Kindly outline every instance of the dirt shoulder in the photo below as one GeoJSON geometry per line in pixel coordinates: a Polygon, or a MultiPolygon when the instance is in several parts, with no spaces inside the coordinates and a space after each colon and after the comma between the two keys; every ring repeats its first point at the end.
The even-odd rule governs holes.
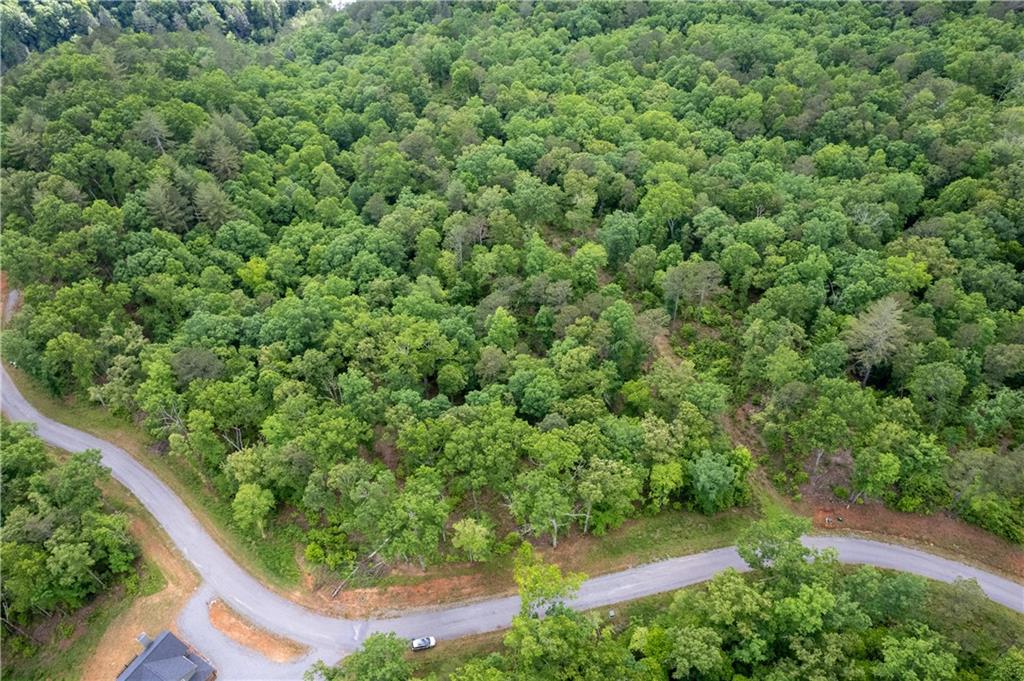
{"type": "Polygon", "coordinates": [[[200,583],[198,577],[174,547],[169,538],[126,491],[117,484],[118,492],[113,492],[124,502],[134,504],[131,532],[146,559],[153,562],[163,574],[166,583],[163,589],[150,595],[137,598],[130,607],[111,623],[83,667],[81,677],[83,681],[110,681],[140,652],[135,640],[139,633],[146,632],[152,636],[166,629],[175,631],[175,619],[200,583]]]}
{"type": "Polygon", "coordinates": [[[277,662],[289,662],[297,659],[307,652],[307,648],[289,639],[275,635],[255,625],[231,608],[221,600],[215,599],[209,603],[209,616],[212,625],[237,643],[258,652],[268,659],[277,662]]]}
{"type": "MultiPolygon", "coordinates": [[[[882,541],[905,544],[998,573],[1019,581],[1024,579],[1024,548],[959,519],[952,513],[943,511],[928,515],[900,512],[886,507],[879,501],[869,500],[864,503],[849,504],[835,497],[830,490],[837,485],[848,486],[852,472],[852,460],[848,454],[833,457],[816,469],[810,460],[807,465],[808,482],[800,487],[801,497],[799,501],[775,492],[774,498],[789,511],[810,518],[816,530],[836,534],[850,533],[882,541]]],[[[758,431],[751,418],[758,410],[748,403],[723,420],[723,426],[734,443],[744,445],[754,453],[760,464],[754,474],[757,484],[765,489],[772,488],[764,468],[765,450],[758,431]]]]}
{"type": "Polygon", "coordinates": [[[811,517],[816,529],[837,534],[847,533],[860,535],[882,541],[902,543],[986,569],[993,570],[1018,581],[1024,580],[1024,550],[1017,546],[977,527],[966,523],[946,512],[941,512],[928,516],[897,512],[878,503],[848,505],[844,503],[805,497],[803,501],[792,504],[799,514],[811,517]]]}
{"type": "MultiPolygon", "coordinates": [[[[229,530],[213,520],[208,510],[164,462],[145,456],[149,445],[140,430],[91,405],[61,403],[41,393],[23,373],[11,370],[11,376],[38,410],[53,417],[72,415],[69,424],[116,443],[152,469],[183,498],[206,529],[241,565],[272,589],[301,605],[327,614],[362,617],[473,600],[512,592],[511,560],[496,560],[487,565],[445,564],[423,571],[407,566],[397,566],[380,585],[346,589],[334,596],[337,579],[317,580],[307,572],[295,588],[270,582],[229,530]]],[[[603,538],[571,536],[562,541],[557,551],[544,551],[548,560],[593,576],[657,560],[701,551],[731,544],[740,529],[754,518],[743,510],[731,525],[719,527],[716,520],[693,514],[665,514],[635,519],[603,538]]],[[[880,538],[921,546],[1020,578],[1024,575],[1024,555],[1019,548],[953,518],[899,514],[876,505],[865,505],[846,522],[844,531],[868,532],[880,538]],[[889,514],[900,516],[898,523],[889,514]]],[[[764,451],[756,428],[749,419],[757,409],[748,404],[722,421],[733,442],[745,445],[756,454],[764,451]]],[[[833,512],[827,505],[781,499],[776,503],[802,515],[817,518],[820,510],[822,530],[837,531],[837,527],[824,525],[824,517],[833,512]]],[[[665,335],[654,339],[659,356],[678,359],[665,335]]]]}
{"type": "MultiPolygon", "coordinates": [[[[733,544],[741,531],[761,515],[755,507],[731,510],[709,517],[693,512],[674,510],[630,520],[603,536],[584,535],[576,531],[560,539],[557,549],[541,544],[535,548],[545,561],[556,564],[568,571],[582,572],[593,577],[672,557],[696,553],[733,544]]],[[[384,580],[384,584],[366,588],[349,588],[339,593],[335,602],[342,605],[350,617],[361,618],[391,614],[401,610],[435,608],[442,605],[466,602],[515,593],[511,554],[507,553],[484,564],[450,563],[430,567],[425,571],[413,565],[395,566],[384,580]]],[[[333,588],[320,590],[328,596],[333,588]]]]}

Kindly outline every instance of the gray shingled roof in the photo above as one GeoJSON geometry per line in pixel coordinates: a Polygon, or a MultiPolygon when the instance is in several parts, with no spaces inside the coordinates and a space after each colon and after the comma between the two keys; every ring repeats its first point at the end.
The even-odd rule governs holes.
{"type": "Polygon", "coordinates": [[[168,630],[161,634],[140,653],[138,657],[121,672],[116,681],[207,681],[213,676],[214,670],[203,657],[190,650],[187,645],[168,630]]]}
{"type": "Polygon", "coordinates": [[[147,662],[142,665],[142,669],[150,673],[160,681],[180,681],[183,679],[191,679],[197,670],[197,666],[185,656],[179,656],[178,657],[168,658],[151,662],[147,662]]]}

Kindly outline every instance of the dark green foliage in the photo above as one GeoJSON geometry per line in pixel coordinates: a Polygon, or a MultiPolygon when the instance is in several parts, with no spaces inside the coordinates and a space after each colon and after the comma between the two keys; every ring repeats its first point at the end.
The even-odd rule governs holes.
{"type": "MultiPolygon", "coordinates": [[[[2,5],[2,65],[5,70],[21,62],[32,52],[44,50],[77,36],[86,36],[95,31],[111,31],[120,28],[149,33],[182,29],[201,30],[207,27],[260,41],[270,41],[290,17],[319,4],[317,0],[282,0],[272,3],[262,3],[257,0],[232,1],[204,0],[185,4],[160,2],[156,0],[141,0],[137,2],[111,3],[94,0],[71,2],[67,0],[35,0],[31,2],[7,2],[2,5]]],[[[189,54],[180,50],[169,50],[157,65],[171,78],[182,78],[188,74],[189,54]]],[[[156,140],[154,135],[143,135],[147,139],[156,140]]],[[[146,128],[151,131],[156,127],[151,124],[146,128]]]]}
{"type": "Polygon", "coordinates": [[[563,577],[556,566],[516,562],[521,597],[532,604],[536,593],[551,594],[540,620],[528,606],[515,618],[499,653],[466,661],[448,677],[457,681],[616,679],[642,681],[681,679],[734,681],[740,679],[827,679],[836,681],[989,679],[1017,679],[1023,638],[1020,616],[988,601],[973,582],[934,584],[915,576],[883,572],[871,567],[841,568],[830,552],[809,551],[799,543],[799,534],[809,526],[800,519],[779,519],[756,524],[741,542],[741,550],[755,573],[747,577],[730,568],[703,585],[658,598],[654,605],[624,605],[628,614],[607,620],[599,610],[581,615],[558,602],[572,591],[572,577],[563,577]],[[951,611],[959,602],[963,612],[951,611]]]}
{"type": "MultiPolygon", "coordinates": [[[[295,509],[309,525],[309,560],[339,570],[372,553],[387,561],[433,561],[453,553],[488,554],[451,545],[457,521],[485,517],[554,543],[570,531],[603,532],[644,511],[683,505],[710,513],[747,502],[751,455],[728,440],[719,420],[747,400],[767,406],[758,421],[793,490],[815,467],[848,462],[846,487],[908,511],[946,508],[1019,542],[1021,482],[1002,462],[1019,452],[1024,413],[1021,386],[1024,157],[1019,144],[1021,13],[1001,5],[913,6],[686,3],[484,5],[360,3],[267,39],[305,3],[200,4],[183,18],[157,2],[110,14],[123,27],[53,47],[4,75],[2,194],[4,270],[24,292],[24,308],[4,333],[5,354],[56,392],[86,395],[126,415],[135,414],[230,505],[238,526],[254,536],[279,529],[278,509],[295,509]],[[251,40],[225,40],[209,24],[251,40]]],[[[36,48],[60,42],[39,24],[36,48]]]]}
{"type": "Polygon", "coordinates": [[[136,547],[128,532],[128,518],[105,512],[98,485],[110,472],[100,465],[100,452],[91,450],[73,455],[65,462],[55,463],[28,424],[3,421],[0,425],[0,468],[3,472],[3,498],[0,531],[2,538],[2,606],[5,625],[24,624],[41,615],[78,608],[92,595],[111,586],[112,580],[131,571],[137,554],[136,547]]]}
{"type": "Polygon", "coordinates": [[[408,645],[406,641],[393,634],[378,634],[368,636],[360,650],[350,655],[336,668],[327,667],[323,662],[317,662],[303,677],[310,681],[406,681],[411,678],[411,666],[404,658],[408,645]]]}

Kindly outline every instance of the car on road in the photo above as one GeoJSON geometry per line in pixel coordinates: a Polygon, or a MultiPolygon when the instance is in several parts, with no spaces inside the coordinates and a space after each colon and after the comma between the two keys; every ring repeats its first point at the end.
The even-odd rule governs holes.
{"type": "Polygon", "coordinates": [[[430,649],[436,646],[436,637],[428,636],[424,637],[415,638],[411,640],[411,647],[412,651],[416,652],[430,649]]]}

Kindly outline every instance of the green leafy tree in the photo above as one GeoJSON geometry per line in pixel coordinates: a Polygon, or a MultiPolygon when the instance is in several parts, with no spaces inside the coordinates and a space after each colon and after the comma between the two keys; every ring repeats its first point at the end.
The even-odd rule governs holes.
{"type": "Polygon", "coordinates": [[[668,660],[673,670],[673,678],[681,679],[694,678],[714,678],[722,675],[727,665],[725,657],[721,649],[722,642],[718,634],[712,629],[705,627],[690,627],[682,628],[674,633],[672,649],[668,660]]]}
{"type": "Polygon", "coordinates": [[[1014,647],[1009,650],[995,663],[991,677],[993,681],[1021,681],[1024,677],[1024,650],[1018,647],[1014,647]]]}
{"type": "Polygon", "coordinates": [[[610,267],[617,268],[626,262],[634,252],[639,244],[640,230],[639,220],[634,214],[617,211],[605,217],[598,231],[598,237],[607,252],[610,267]]]}
{"type": "Polygon", "coordinates": [[[592,528],[595,534],[603,534],[607,529],[616,527],[632,514],[634,504],[639,500],[641,492],[641,482],[635,471],[621,461],[607,460],[595,457],[591,459],[585,471],[581,474],[577,489],[583,508],[583,532],[588,532],[592,528]]]}
{"type": "Polygon", "coordinates": [[[572,507],[571,498],[557,476],[547,471],[537,469],[525,472],[517,478],[510,505],[511,514],[520,522],[526,524],[534,535],[550,534],[552,547],[557,547],[558,534],[571,522],[572,507]]]}
{"type": "Polygon", "coordinates": [[[27,424],[14,424],[4,421],[0,426],[0,469],[3,475],[4,492],[0,509],[0,530],[3,536],[0,558],[3,562],[4,578],[0,585],[0,602],[3,606],[3,623],[7,632],[23,632],[22,627],[41,615],[77,609],[91,596],[109,588],[120,578],[133,570],[138,550],[128,531],[128,517],[111,513],[104,503],[99,487],[109,479],[109,471],[101,465],[101,455],[96,449],[77,453],[62,461],[51,460],[42,442],[27,424]]]}
{"type": "Polygon", "coordinates": [[[957,666],[956,656],[947,648],[949,644],[922,625],[911,634],[903,637],[887,636],[882,643],[882,652],[883,660],[874,667],[874,675],[880,679],[898,679],[910,681],[940,681],[956,678],[957,666]]]}
{"type": "Polygon", "coordinates": [[[720,285],[722,274],[721,268],[715,263],[710,261],[689,260],[681,263],[667,270],[663,284],[666,305],[673,320],[677,315],[680,302],[695,306],[703,306],[723,291],[720,285]]]}
{"type": "Polygon", "coordinates": [[[517,320],[502,307],[498,307],[486,322],[487,334],[485,342],[506,352],[511,351],[518,339],[519,334],[517,320]]]}
{"type": "Polygon", "coordinates": [[[698,508],[705,514],[711,514],[729,507],[732,503],[735,484],[736,473],[732,466],[722,456],[706,450],[691,464],[690,475],[695,500],[698,508]]]}
{"type": "Polygon", "coordinates": [[[367,637],[360,650],[346,657],[338,667],[329,667],[320,660],[303,675],[307,681],[406,681],[412,677],[412,667],[405,658],[407,643],[392,633],[374,633],[367,637]]]}
{"type": "Polygon", "coordinates": [[[248,532],[257,531],[261,537],[265,537],[265,524],[267,516],[274,507],[275,503],[272,492],[254,483],[246,483],[240,485],[232,503],[232,509],[234,520],[243,531],[248,532]]]}
{"type": "Polygon", "coordinates": [[[790,588],[803,582],[814,571],[814,564],[807,560],[817,556],[800,542],[801,536],[810,530],[810,521],[802,517],[778,515],[756,522],[742,534],[737,542],[737,549],[741,557],[751,568],[777,577],[782,584],[790,588]]]}
{"type": "Polygon", "coordinates": [[[435,558],[444,532],[451,506],[449,501],[443,496],[441,479],[438,473],[432,469],[423,466],[408,477],[403,488],[384,517],[380,519],[379,533],[389,540],[382,553],[385,557],[415,559],[424,567],[427,561],[435,558]]]}
{"type": "Polygon", "coordinates": [[[493,542],[493,532],[488,526],[473,518],[465,518],[453,524],[453,532],[452,545],[466,556],[470,561],[484,561],[490,556],[493,542]]]}
{"type": "Polygon", "coordinates": [[[43,357],[43,368],[55,393],[62,394],[71,391],[85,393],[93,383],[101,352],[91,342],[76,333],[64,332],[47,342],[43,357]]]}
{"type": "Polygon", "coordinates": [[[538,612],[548,612],[558,604],[572,598],[578,590],[584,579],[584,575],[577,573],[564,574],[558,566],[544,563],[535,553],[530,544],[522,543],[517,551],[514,561],[514,574],[520,598],[520,616],[529,617],[538,612]]]}
{"type": "Polygon", "coordinates": [[[669,239],[675,241],[681,236],[680,229],[683,221],[689,217],[694,203],[694,199],[692,191],[674,181],[666,181],[657,184],[650,188],[640,202],[639,209],[642,215],[654,225],[667,230],[669,239]]]}
{"type": "Polygon", "coordinates": [[[958,412],[958,404],[961,396],[967,385],[967,377],[961,368],[949,362],[936,362],[916,367],[911,376],[908,386],[915,408],[922,417],[933,426],[937,427],[950,422],[958,412]]]}

